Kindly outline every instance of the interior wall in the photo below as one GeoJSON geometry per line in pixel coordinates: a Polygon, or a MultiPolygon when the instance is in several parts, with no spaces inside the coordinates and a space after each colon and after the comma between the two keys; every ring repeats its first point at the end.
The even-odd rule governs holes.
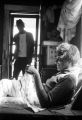
{"type": "MultiPolygon", "coordinates": [[[[3,49],[2,51],[3,47],[3,27],[4,15],[3,6],[4,5],[0,4],[0,80],[2,77],[2,55],[3,49]]],[[[0,2],[1,2],[1,1],[0,0],[0,2]]]]}
{"type": "Polygon", "coordinates": [[[3,6],[0,4],[0,66],[2,63],[2,50],[3,38],[3,24],[4,18],[3,20],[4,16],[3,6]]]}
{"type": "Polygon", "coordinates": [[[57,41],[58,39],[57,40],[58,36],[56,36],[60,34],[59,33],[57,30],[57,25],[59,20],[60,12],[61,8],[56,6],[56,9],[54,5],[51,6],[46,9],[44,7],[41,13],[42,13],[42,20],[41,24],[42,32],[42,40],[45,41],[43,40],[49,41],[49,40],[53,41],[57,41]]]}
{"type": "Polygon", "coordinates": [[[82,15],[76,27],[76,33],[75,37],[69,42],[77,46],[80,51],[81,58],[82,56],[82,15]]]}

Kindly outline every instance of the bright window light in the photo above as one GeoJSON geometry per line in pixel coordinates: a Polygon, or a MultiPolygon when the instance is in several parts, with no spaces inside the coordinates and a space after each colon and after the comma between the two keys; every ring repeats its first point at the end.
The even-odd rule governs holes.
{"type": "Polygon", "coordinates": [[[16,24],[16,20],[20,19],[24,22],[25,26],[25,28],[24,28],[27,32],[31,32],[33,34],[34,40],[35,42],[36,38],[36,18],[21,18],[17,17],[15,18],[14,19],[14,24],[13,33],[13,37],[17,32],[18,34],[18,30],[16,24]]]}

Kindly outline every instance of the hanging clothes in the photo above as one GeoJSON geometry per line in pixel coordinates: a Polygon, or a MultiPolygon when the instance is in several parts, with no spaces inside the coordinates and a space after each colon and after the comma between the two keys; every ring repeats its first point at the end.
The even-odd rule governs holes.
{"type": "Polygon", "coordinates": [[[61,31],[60,32],[60,36],[65,40],[70,41],[75,35],[76,29],[76,25],[78,22],[82,13],[82,0],[73,0],[69,1],[69,0],[68,1],[66,0],[63,5],[61,11],[59,20],[57,28],[57,30],[61,31]]]}

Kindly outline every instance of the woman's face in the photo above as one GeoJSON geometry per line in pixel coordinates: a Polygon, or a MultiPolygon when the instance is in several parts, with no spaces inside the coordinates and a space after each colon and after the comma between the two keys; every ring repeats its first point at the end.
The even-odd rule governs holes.
{"type": "Polygon", "coordinates": [[[63,69],[68,69],[70,62],[68,61],[69,57],[67,51],[65,50],[59,50],[57,53],[56,64],[57,62],[57,70],[60,71],[65,70],[63,69]]]}
{"type": "Polygon", "coordinates": [[[65,70],[63,69],[68,69],[69,65],[69,63],[68,62],[64,62],[59,60],[57,62],[57,70],[60,71],[65,70]]]}

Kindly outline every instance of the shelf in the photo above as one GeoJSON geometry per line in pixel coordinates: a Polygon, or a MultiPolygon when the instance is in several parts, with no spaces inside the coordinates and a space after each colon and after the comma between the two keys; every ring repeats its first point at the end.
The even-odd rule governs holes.
{"type": "Polygon", "coordinates": [[[42,45],[47,46],[56,46],[61,42],[49,41],[43,41],[42,45]]]}

